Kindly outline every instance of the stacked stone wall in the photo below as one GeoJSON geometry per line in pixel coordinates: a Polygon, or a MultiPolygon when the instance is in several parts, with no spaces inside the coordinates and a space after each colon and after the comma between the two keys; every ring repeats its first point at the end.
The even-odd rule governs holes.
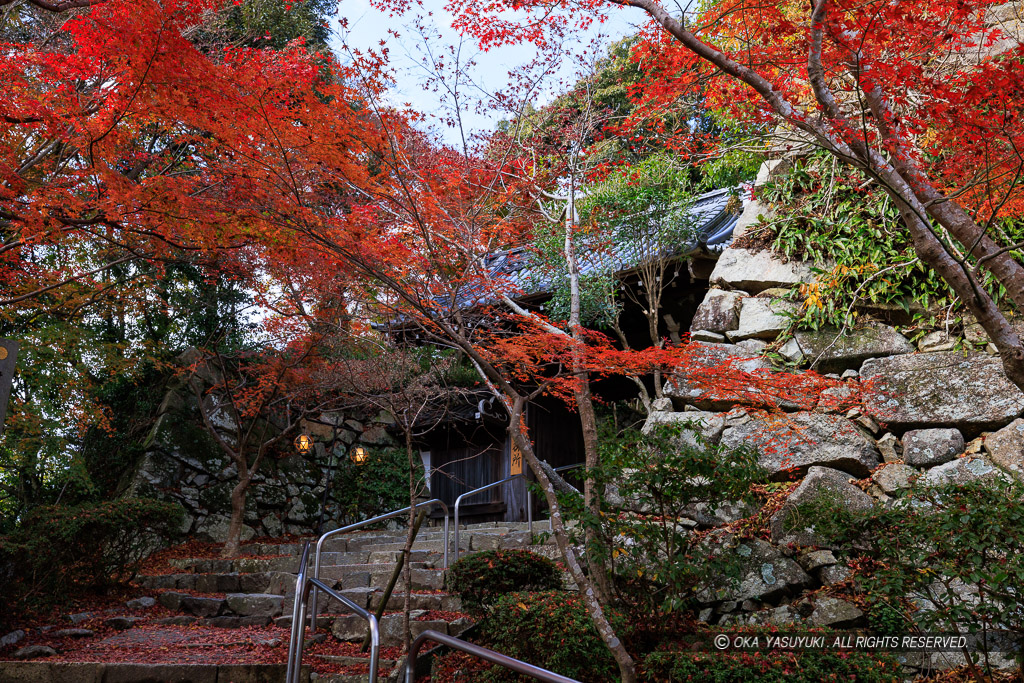
{"type": "MultiPolygon", "coordinates": [[[[252,479],[247,496],[242,541],[257,537],[278,537],[284,534],[310,534],[316,531],[325,488],[334,477],[325,508],[324,525],[333,529],[342,521],[339,508],[344,496],[344,476],[340,471],[351,448],[359,444],[371,449],[394,446],[395,442],[389,431],[394,419],[386,412],[373,409],[353,409],[344,413],[325,414],[299,428],[314,437],[316,448],[308,454],[299,454],[292,445],[291,437],[284,439],[271,455],[263,460],[252,479]],[[335,448],[331,455],[324,450],[333,439],[335,448]]],[[[123,486],[126,495],[151,496],[181,504],[186,513],[182,532],[197,539],[224,542],[229,524],[231,491],[238,480],[236,466],[203,428],[195,397],[182,387],[170,391],[162,403],[156,423],[147,440],[145,454],[133,469],[125,474],[123,486]]],[[[215,412],[213,424],[230,439],[234,433],[232,425],[225,412],[215,412]]]]}
{"type": "MultiPolygon", "coordinates": [[[[826,494],[852,509],[864,509],[876,503],[891,504],[919,480],[926,485],[1024,476],[1024,394],[1003,375],[1000,362],[978,325],[967,324],[957,336],[938,331],[913,342],[884,319],[867,320],[854,330],[826,329],[780,336],[790,325],[790,314],[801,304],[788,296],[796,285],[813,281],[812,263],[788,262],[766,250],[732,247],[725,250],[711,276],[712,287],[694,317],[691,338],[705,348],[709,364],[733,357],[737,368],[750,372],[773,370],[766,349],[789,362],[783,373],[812,369],[842,383],[830,395],[812,407],[778,402],[771,411],[754,399],[722,399],[681,374],[666,389],[672,405],[650,416],[647,428],[656,423],[699,423],[704,437],[729,447],[752,446],[758,449],[760,462],[773,481],[800,481],[770,522],[770,537],[742,544],[750,560],[738,588],[725,596],[707,597],[700,618],[712,624],[795,624],[841,628],[866,625],[865,615],[855,604],[830,594],[830,587],[847,580],[851,573],[815,533],[814,520],[790,520],[797,506],[826,494]]],[[[769,209],[751,201],[740,220],[739,237],[769,209]]],[[[763,183],[774,165],[766,164],[759,180],[763,183]]]]}

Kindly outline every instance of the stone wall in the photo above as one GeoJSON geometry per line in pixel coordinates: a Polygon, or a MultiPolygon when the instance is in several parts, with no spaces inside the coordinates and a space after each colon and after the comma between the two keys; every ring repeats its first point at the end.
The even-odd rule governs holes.
{"type": "MultiPolygon", "coordinates": [[[[829,587],[851,575],[828,549],[818,548],[812,520],[803,528],[787,529],[786,519],[796,505],[827,492],[852,509],[895,500],[919,477],[927,484],[1024,476],[1024,395],[1003,375],[1000,362],[979,326],[968,324],[954,336],[939,330],[914,343],[881,318],[855,329],[797,333],[787,340],[779,337],[790,321],[784,314],[800,304],[785,297],[794,286],[814,278],[806,263],[785,262],[768,251],[726,248],[711,276],[712,287],[693,319],[692,339],[705,347],[709,364],[734,356],[745,371],[772,369],[763,352],[769,347],[798,368],[813,368],[841,382],[814,406],[778,404],[783,413],[762,410],[755,398],[721,400],[680,375],[666,389],[673,405],[649,418],[649,423],[700,421],[705,437],[727,446],[757,446],[760,462],[775,481],[801,480],[785,504],[771,520],[770,539],[744,542],[750,561],[738,588],[724,599],[707,600],[701,618],[711,623],[767,623],[843,627],[866,624],[858,607],[829,593],[829,587]]],[[[752,201],[740,221],[739,236],[767,210],[752,201]]],[[[766,164],[759,180],[763,183],[774,165],[766,164]]]]}
{"type": "MultiPolygon", "coordinates": [[[[156,423],[146,441],[146,452],[134,469],[124,475],[122,487],[126,495],[151,496],[179,503],[185,508],[186,516],[182,532],[193,538],[222,542],[226,539],[230,512],[230,493],[237,480],[237,468],[204,429],[194,395],[183,387],[170,390],[161,405],[156,423]]],[[[291,435],[282,440],[273,457],[265,458],[255,474],[247,496],[243,541],[255,537],[313,533],[317,525],[324,489],[327,485],[332,466],[344,461],[351,447],[361,444],[370,449],[393,446],[395,442],[388,430],[394,419],[386,412],[368,409],[320,416],[319,420],[302,425],[302,431],[311,434],[317,442],[315,451],[302,456],[293,449],[291,435]],[[329,458],[323,447],[332,439],[332,432],[336,437],[334,453],[329,458]]],[[[332,494],[341,491],[343,475],[338,472],[326,506],[325,521],[328,528],[335,528],[341,522],[338,497],[332,494]]],[[[232,424],[225,414],[214,413],[214,424],[231,438],[232,424]]]]}

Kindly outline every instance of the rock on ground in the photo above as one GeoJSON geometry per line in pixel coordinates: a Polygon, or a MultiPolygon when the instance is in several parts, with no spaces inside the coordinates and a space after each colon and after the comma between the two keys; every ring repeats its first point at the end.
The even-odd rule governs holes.
{"type": "Polygon", "coordinates": [[[53,656],[57,654],[55,650],[49,646],[37,645],[28,645],[17,650],[13,655],[14,659],[25,660],[53,656]]]}

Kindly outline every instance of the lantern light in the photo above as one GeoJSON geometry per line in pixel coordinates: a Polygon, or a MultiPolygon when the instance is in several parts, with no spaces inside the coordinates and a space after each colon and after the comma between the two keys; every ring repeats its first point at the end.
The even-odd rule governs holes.
{"type": "Polygon", "coordinates": [[[310,436],[306,434],[300,434],[293,442],[296,449],[300,454],[308,454],[313,448],[313,442],[310,436]]]}
{"type": "Polygon", "coordinates": [[[366,463],[369,455],[367,449],[360,445],[356,445],[350,452],[350,458],[353,463],[357,465],[362,465],[366,463]]]}

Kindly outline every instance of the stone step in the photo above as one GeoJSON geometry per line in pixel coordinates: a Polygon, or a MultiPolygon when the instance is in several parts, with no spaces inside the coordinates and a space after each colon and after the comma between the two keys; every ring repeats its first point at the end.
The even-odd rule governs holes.
{"type": "MultiPolygon", "coordinates": [[[[112,682],[129,683],[135,681],[159,681],[163,683],[214,683],[228,681],[235,683],[277,683],[285,678],[286,664],[189,664],[171,663],[163,664],[38,661],[21,662],[3,661],[0,665],[0,681],[42,683],[103,683],[112,682]]],[[[304,683],[310,682],[310,667],[306,663],[301,669],[300,680],[304,683]]]]}
{"type": "MultiPolygon", "coordinates": [[[[350,666],[369,665],[369,652],[366,657],[318,654],[313,656],[319,659],[337,664],[343,666],[350,666]]],[[[397,660],[382,658],[378,658],[378,671],[392,668],[397,664],[397,660]]],[[[325,679],[321,678],[317,680],[323,681],[325,679]]],[[[326,680],[333,680],[329,678],[326,680]]]]}
{"type": "MultiPolygon", "coordinates": [[[[410,609],[456,612],[463,610],[459,596],[445,593],[420,593],[412,592],[410,596],[410,609]]],[[[372,612],[379,608],[379,603],[383,596],[383,591],[368,589],[350,589],[340,591],[342,595],[350,599],[358,605],[372,612]]],[[[321,593],[318,597],[317,614],[348,614],[352,612],[347,606],[331,597],[321,593]]],[[[283,615],[273,620],[276,625],[290,626],[292,610],[294,605],[294,594],[285,598],[283,615]]],[[[405,593],[397,591],[390,596],[386,608],[388,610],[403,610],[405,593]]]]}
{"type": "MultiPolygon", "coordinates": [[[[363,549],[372,553],[385,551],[392,552],[403,550],[405,546],[404,540],[403,542],[377,542],[364,546],[363,549]]],[[[445,542],[441,539],[434,541],[420,541],[418,538],[413,547],[413,551],[428,551],[443,554],[445,546],[445,542]]],[[[460,549],[465,550],[469,550],[470,546],[470,538],[466,536],[460,536],[460,549]]],[[[449,549],[455,548],[453,544],[449,549]]]]}
{"type": "Polygon", "coordinates": [[[157,600],[159,604],[173,611],[179,611],[191,616],[209,618],[224,616],[257,617],[266,617],[267,621],[284,613],[285,596],[265,593],[229,593],[224,597],[197,595],[170,591],[159,594],[157,600]]]}
{"type": "MultiPolygon", "coordinates": [[[[331,567],[321,568],[320,579],[328,583],[332,582],[344,589],[368,587],[382,589],[386,587],[393,573],[394,566],[380,565],[361,565],[360,568],[349,568],[331,567]]],[[[412,590],[439,590],[443,588],[444,582],[444,571],[439,569],[418,568],[414,566],[411,574],[412,590]]]]}
{"type": "Polygon", "coordinates": [[[231,593],[235,592],[256,593],[268,591],[277,572],[263,572],[251,574],[230,573],[226,574],[197,574],[196,573],[136,576],[135,583],[141,588],[153,590],[184,590],[202,593],[231,593]]]}
{"type": "MultiPolygon", "coordinates": [[[[325,542],[323,550],[331,552],[357,552],[368,545],[399,543],[403,548],[406,537],[405,529],[400,531],[354,532],[332,537],[325,542]]],[[[490,534],[530,533],[528,523],[491,523],[460,525],[461,534],[485,533],[490,534]]],[[[303,542],[276,544],[257,543],[244,546],[242,551],[258,555],[279,555],[298,556],[302,553],[303,542]]],[[[417,537],[417,542],[442,542],[444,538],[443,528],[439,526],[420,531],[417,537]]],[[[546,521],[535,522],[534,533],[549,531],[546,521]]],[[[310,538],[311,543],[315,546],[316,538],[310,538]]]]}

